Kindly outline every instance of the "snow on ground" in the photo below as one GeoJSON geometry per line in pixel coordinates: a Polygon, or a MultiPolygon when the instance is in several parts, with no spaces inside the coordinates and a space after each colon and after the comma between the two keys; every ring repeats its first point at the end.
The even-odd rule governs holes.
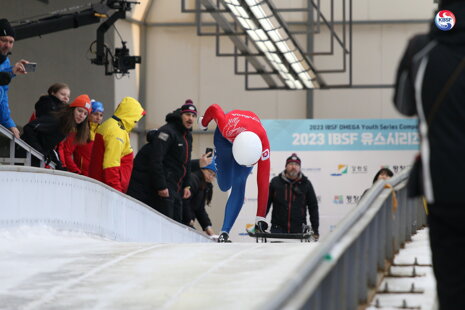
{"type": "Polygon", "coordinates": [[[431,253],[429,244],[428,229],[422,229],[412,236],[412,241],[407,243],[404,248],[399,251],[394,260],[394,264],[391,268],[391,275],[402,275],[405,277],[385,277],[378,289],[378,292],[370,306],[366,310],[377,310],[381,309],[385,310],[396,309],[405,309],[410,306],[415,309],[428,310],[434,310],[436,306],[436,284],[431,264],[431,253]],[[385,289],[387,282],[388,288],[392,293],[378,293],[385,289]],[[414,293],[410,293],[413,284],[414,286],[414,293]]]}
{"type": "Polygon", "coordinates": [[[0,230],[0,309],[230,309],[257,309],[299,271],[299,266],[317,243],[296,243],[166,244],[132,243],[117,242],[79,233],[59,232],[47,227],[23,227],[0,230]]]}

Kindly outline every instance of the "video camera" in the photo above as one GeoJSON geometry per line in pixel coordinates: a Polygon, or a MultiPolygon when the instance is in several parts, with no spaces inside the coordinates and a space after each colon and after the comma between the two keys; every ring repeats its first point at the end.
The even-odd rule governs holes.
{"type": "Polygon", "coordinates": [[[139,56],[130,56],[129,51],[129,50],[126,46],[126,42],[122,40],[122,45],[124,45],[120,48],[115,48],[115,53],[112,65],[114,69],[114,73],[127,74],[129,70],[135,69],[136,64],[140,64],[141,62],[141,57],[139,56]]]}

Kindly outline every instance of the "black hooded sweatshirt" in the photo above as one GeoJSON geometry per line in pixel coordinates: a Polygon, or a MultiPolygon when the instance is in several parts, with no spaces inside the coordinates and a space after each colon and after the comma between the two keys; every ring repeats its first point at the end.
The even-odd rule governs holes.
{"type": "Polygon", "coordinates": [[[429,202],[456,203],[465,202],[465,195],[463,195],[463,176],[465,169],[465,67],[460,72],[455,70],[465,58],[465,7],[464,2],[457,2],[440,8],[452,11],[456,18],[455,27],[448,31],[440,31],[433,22],[429,34],[415,35],[410,41],[398,68],[394,101],[396,106],[401,113],[409,116],[418,115],[420,123],[426,126],[424,131],[420,132],[422,141],[421,154],[422,168],[417,170],[422,172],[423,190],[429,202]],[[458,74],[456,78],[447,90],[445,86],[453,74],[458,74]]]}
{"type": "Polygon", "coordinates": [[[39,98],[35,105],[35,109],[36,117],[38,118],[42,116],[51,114],[53,112],[57,112],[65,108],[67,106],[55,96],[51,95],[44,95],[39,98]]]}

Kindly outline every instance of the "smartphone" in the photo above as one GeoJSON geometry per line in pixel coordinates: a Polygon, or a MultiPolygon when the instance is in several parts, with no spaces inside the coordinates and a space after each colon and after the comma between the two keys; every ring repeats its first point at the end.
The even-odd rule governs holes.
{"type": "Polygon", "coordinates": [[[35,63],[25,63],[27,64],[23,64],[24,68],[25,68],[26,72],[35,72],[36,70],[36,68],[37,64],[35,63]]]}
{"type": "Polygon", "coordinates": [[[212,157],[213,155],[213,148],[206,148],[205,154],[211,153],[206,157],[212,157]]]}

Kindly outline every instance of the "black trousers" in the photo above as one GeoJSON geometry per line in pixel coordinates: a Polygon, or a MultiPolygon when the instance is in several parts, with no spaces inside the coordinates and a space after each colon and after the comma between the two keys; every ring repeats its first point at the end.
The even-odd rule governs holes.
{"type": "Polygon", "coordinates": [[[166,216],[180,223],[183,223],[183,212],[182,199],[179,193],[175,192],[176,191],[169,190],[169,197],[165,198],[157,195],[155,199],[154,206],[155,209],[166,216]]]}
{"type": "Polygon", "coordinates": [[[440,310],[465,310],[465,203],[436,203],[429,206],[429,212],[428,219],[432,256],[433,268],[437,283],[437,288],[440,310]]]}

